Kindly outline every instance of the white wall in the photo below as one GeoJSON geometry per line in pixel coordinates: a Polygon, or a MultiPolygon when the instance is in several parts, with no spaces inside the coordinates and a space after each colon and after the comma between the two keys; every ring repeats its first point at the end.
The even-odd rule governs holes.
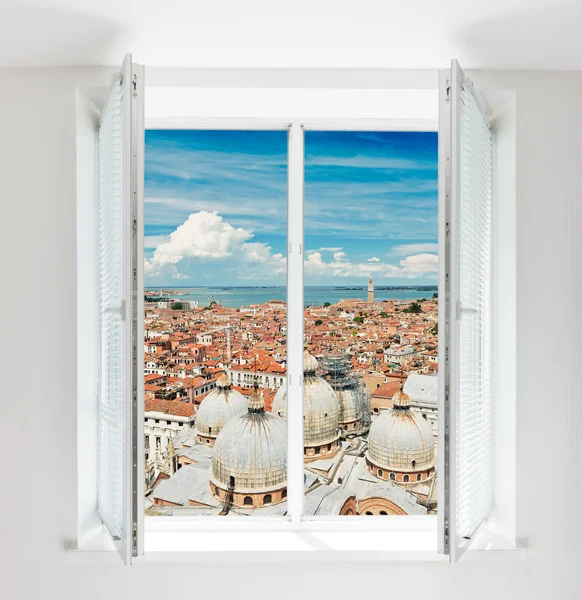
{"type": "Polygon", "coordinates": [[[243,565],[146,565],[127,568],[112,564],[68,564],[67,551],[76,536],[76,377],[76,347],[75,86],[106,82],[104,72],[0,71],[0,175],[2,211],[2,278],[0,308],[5,333],[0,352],[2,375],[2,442],[5,456],[0,497],[0,596],[3,600],[169,598],[188,596],[213,599],[327,597],[342,600],[382,593],[391,598],[420,597],[435,600],[575,599],[582,596],[580,568],[582,529],[578,491],[582,465],[580,376],[582,372],[581,315],[582,73],[527,72],[477,75],[477,81],[517,89],[517,177],[518,423],[518,534],[530,546],[527,564],[387,565],[380,574],[378,564],[339,568],[335,564],[243,565]]]}

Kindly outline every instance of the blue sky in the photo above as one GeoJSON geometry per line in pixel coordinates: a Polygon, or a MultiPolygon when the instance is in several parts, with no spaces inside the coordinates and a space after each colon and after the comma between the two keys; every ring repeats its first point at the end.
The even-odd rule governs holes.
{"type": "MultiPolygon", "coordinates": [[[[149,130],[146,134],[145,197],[146,285],[282,285],[285,281],[287,198],[287,132],[149,130]]],[[[437,133],[316,132],[305,133],[305,212],[306,284],[331,285],[363,285],[371,273],[378,285],[436,283],[437,203],[437,133]]]]}

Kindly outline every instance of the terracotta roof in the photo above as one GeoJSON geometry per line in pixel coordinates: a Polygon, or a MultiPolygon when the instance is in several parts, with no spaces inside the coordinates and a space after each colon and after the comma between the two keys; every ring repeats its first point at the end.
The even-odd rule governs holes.
{"type": "Polygon", "coordinates": [[[400,388],[400,379],[393,379],[385,383],[380,386],[380,387],[373,391],[372,396],[375,397],[391,398],[400,388]]]}
{"type": "Polygon", "coordinates": [[[195,407],[191,404],[183,402],[177,400],[173,401],[169,400],[153,399],[146,399],[144,405],[145,412],[159,412],[169,414],[176,416],[189,417],[193,415],[195,411],[195,407]]]}

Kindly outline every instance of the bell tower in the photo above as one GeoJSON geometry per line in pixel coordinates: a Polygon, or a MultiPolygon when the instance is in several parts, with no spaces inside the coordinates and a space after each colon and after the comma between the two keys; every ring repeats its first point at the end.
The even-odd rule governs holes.
{"type": "Polygon", "coordinates": [[[369,304],[374,302],[374,283],[372,278],[371,275],[369,280],[368,287],[368,296],[367,300],[369,304]]]}

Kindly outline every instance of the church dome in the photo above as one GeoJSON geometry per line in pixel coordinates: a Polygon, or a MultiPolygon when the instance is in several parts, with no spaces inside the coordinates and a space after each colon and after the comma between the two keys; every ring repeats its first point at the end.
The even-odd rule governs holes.
{"type": "MultiPolygon", "coordinates": [[[[222,429],[216,440],[212,460],[211,485],[224,490],[232,489],[236,504],[245,505],[247,502],[236,502],[240,494],[262,494],[279,491],[278,495],[270,496],[268,502],[276,502],[285,498],[287,481],[287,424],[281,417],[264,411],[264,400],[256,387],[249,400],[248,407],[244,414],[230,420],[222,429]]],[[[258,506],[254,501],[250,506],[258,506]]]]}
{"type": "Polygon", "coordinates": [[[340,406],[340,421],[342,424],[355,422],[362,419],[362,414],[361,407],[358,396],[358,390],[351,388],[346,388],[344,389],[338,389],[337,394],[340,406]]]}
{"type": "Polygon", "coordinates": [[[196,429],[199,435],[206,438],[215,438],[227,422],[234,417],[238,416],[247,412],[247,400],[240,392],[231,389],[231,382],[227,375],[222,375],[217,381],[217,387],[213,390],[205,397],[200,405],[196,414],[196,429]]]}
{"type": "Polygon", "coordinates": [[[330,384],[321,377],[314,375],[318,365],[317,359],[305,351],[304,357],[304,447],[314,447],[336,442],[340,436],[339,426],[340,416],[340,410],[338,398],[330,384]]]}
{"type": "Polygon", "coordinates": [[[285,382],[277,391],[274,397],[271,409],[271,412],[283,418],[286,418],[287,412],[287,385],[285,382]]]}
{"type": "Polygon", "coordinates": [[[402,390],[393,396],[394,408],[382,412],[375,420],[371,426],[368,438],[368,460],[376,467],[392,472],[409,473],[428,471],[434,468],[435,460],[435,445],[434,438],[430,424],[424,419],[410,410],[410,399],[402,390]]]}

